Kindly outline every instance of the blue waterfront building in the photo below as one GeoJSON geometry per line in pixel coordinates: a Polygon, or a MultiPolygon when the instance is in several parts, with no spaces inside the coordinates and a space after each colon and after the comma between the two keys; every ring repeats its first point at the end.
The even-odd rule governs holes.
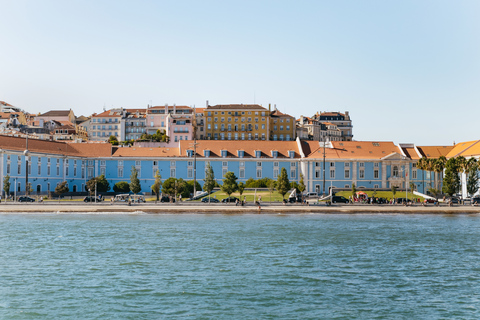
{"type": "Polygon", "coordinates": [[[11,192],[24,193],[26,184],[28,167],[28,179],[34,194],[42,195],[53,192],[58,183],[66,181],[71,192],[84,192],[87,180],[104,174],[112,188],[115,183],[122,181],[130,182],[130,175],[133,167],[137,170],[143,193],[149,194],[157,171],[161,174],[163,181],[170,177],[193,180],[195,175],[198,182],[203,185],[206,165],[210,164],[214,170],[215,178],[219,183],[227,172],[232,171],[243,183],[249,179],[271,178],[276,180],[282,168],[287,170],[290,181],[299,181],[302,173],[308,192],[325,193],[331,188],[342,189],[350,189],[354,182],[357,188],[374,189],[390,189],[393,185],[401,189],[410,188],[410,183],[414,182],[416,190],[424,194],[433,184],[432,175],[415,167],[417,162],[422,157],[437,157],[448,154],[452,147],[418,147],[412,144],[404,144],[396,145],[392,142],[358,141],[334,141],[325,143],[316,141],[255,141],[217,140],[181,141],[174,147],[121,147],[99,142],[81,143],[69,143],[28,139],[28,148],[26,138],[6,136],[0,136],[0,182],[3,191],[3,181],[5,176],[10,176],[11,192]]]}

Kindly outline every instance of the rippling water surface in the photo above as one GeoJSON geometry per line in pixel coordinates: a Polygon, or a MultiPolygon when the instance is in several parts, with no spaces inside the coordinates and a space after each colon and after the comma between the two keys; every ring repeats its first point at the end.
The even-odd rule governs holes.
{"type": "Polygon", "coordinates": [[[0,319],[261,319],[480,319],[480,217],[475,215],[175,215],[130,215],[92,214],[64,215],[19,215],[0,215],[0,319]]]}

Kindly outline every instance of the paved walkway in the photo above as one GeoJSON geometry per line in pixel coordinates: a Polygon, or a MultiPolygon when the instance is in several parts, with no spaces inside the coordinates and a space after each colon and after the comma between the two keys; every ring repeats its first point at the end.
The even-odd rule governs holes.
{"type": "Polygon", "coordinates": [[[158,203],[151,202],[133,205],[106,202],[94,204],[75,201],[70,202],[66,201],[59,202],[27,203],[22,203],[4,202],[0,203],[0,213],[138,213],[161,214],[194,214],[198,213],[211,214],[247,214],[251,213],[278,214],[362,214],[362,213],[395,214],[401,213],[406,214],[480,214],[480,207],[456,205],[452,207],[443,205],[437,207],[432,205],[428,206],[417,205],[413,206],[393,205],[357,205],[345,204],[347,205],[336,204],[329,206],[323,204],[304,206],[306,205],[292,204],[282,205],[277,203],[271,204],[263,202],[259,210],[258,206],[249,203],[245,206],[235,206],[235,204],[206,204],[195,202],[186,202],[174,204],[158,203]]]}

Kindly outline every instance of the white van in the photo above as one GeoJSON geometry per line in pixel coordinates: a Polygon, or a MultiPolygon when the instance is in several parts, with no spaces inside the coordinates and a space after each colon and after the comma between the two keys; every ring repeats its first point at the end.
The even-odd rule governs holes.
{"type": "Polygon", "coordinates": [[[318,194],[315,192],[308,192],[303,194],[304,198],[318,198],[318,194]]]}

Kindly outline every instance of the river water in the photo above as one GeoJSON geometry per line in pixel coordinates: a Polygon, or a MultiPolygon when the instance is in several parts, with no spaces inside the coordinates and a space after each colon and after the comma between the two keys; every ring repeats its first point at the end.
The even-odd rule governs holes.
{"type": "Polygon", "coordinates": [[[230,215],[64,214],[13,214],[0,216],[0,319],[411,319],[480,319],[480,215],[230,215]]]}

